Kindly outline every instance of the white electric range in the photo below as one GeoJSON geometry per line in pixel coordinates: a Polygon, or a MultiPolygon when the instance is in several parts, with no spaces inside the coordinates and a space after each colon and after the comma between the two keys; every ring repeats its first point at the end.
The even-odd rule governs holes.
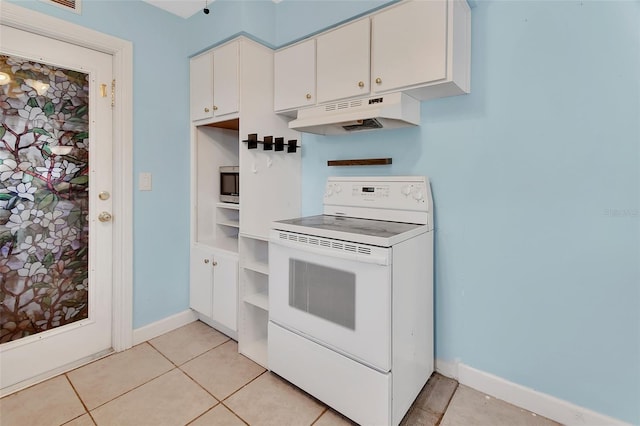
{"type": "Polygon", "coordinates": [[[325,187],[323,215],[274,222],[269,245],[269,368],[273,371],[353,420],[364,425],[398,424],[433,371],[433,207],[429,180],[422,176],[330,177],[325,187]]]}

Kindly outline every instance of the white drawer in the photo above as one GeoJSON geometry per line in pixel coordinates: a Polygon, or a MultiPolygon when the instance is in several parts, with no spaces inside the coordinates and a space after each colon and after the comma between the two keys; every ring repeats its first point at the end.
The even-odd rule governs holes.
{"type": "Polygon", "coordinates": [[[391,423],[391,373],[384,374],[363,365],[287,330],[269,321],[268,330],[268,363],[269,369],[361,425],[387,425],[391,423]]]}

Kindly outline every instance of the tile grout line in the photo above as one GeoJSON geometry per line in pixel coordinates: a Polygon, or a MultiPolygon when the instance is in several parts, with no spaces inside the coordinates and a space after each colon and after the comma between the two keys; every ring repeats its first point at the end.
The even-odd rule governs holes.
{"type": "Polygon", "coordinates": [[[160,349],[155,347],[151,342],[151,340],[146,340],[148,341],[142,342],[148,344],[156,351],[175,366],[175,367],[179,368],[180,366],[192,361],[201,356],[212,350],[217,348],[226,343],[234,339],[232,339],[225,335],[228,338],[225,341],[211,348],[206,350],[203,352],[192,357],[185,361],[180,364],[177,364],[163,353],[162,353],[160,349]]]}
{"type": "MultiPolygon", "coordinates": [[[[63,373],[69,382],[81,401],[87,412],[90,416],[94,422],[94,424],[97,424],[93,418],[91,411],[95,410],[137,389],[166,374],[177,368],[178,368],[175,364],[154,347],[153,345],[149,344],[149,346],[157,352],[164,358],[168,360],[173,366],[171,369],[151,378],[144,382],[102,403],[98,405],[91,410],[89,410],[80,396],[67,374],[84,367],[84,366],[79,367],[66,373],[63,373]]],[[[86,365],[94,364],[93,363],[107,358],[111,356],[126,352],[127,351],[144,344],[148,344],[148,341],[146,341],[124,351],[118,352],[112,352],[107,356],[99,359],[86,365]]]]}
{"type": "Polygon", "coordinates": [[[227,409],[244,423],[250,425],[247,421],[229,407],[222,402],[227,399],[268,371],[267,369],[261,373],[223,399],[220,400],[202,385],[192,376],[181,368],[183,366],[189,362],[194,360],[212,351],[233,340],[234,339],[228,338],[227,340],[209,349],[204,352],[193,357],[179,365],[174,362],[165,355],[149,341],[146,341],[150,346],[170,362],[182,373],[186,376],[194,383],[213,398],[217,403],[187,423],[187,425],[191,424],[199,418],[212,410],[219,405],[221,405],[227,409]]]}
{"type": "Polygon", "coordinates": [[[255,381],[260,377],[270,372],[269,370],[261,366],[264,370],[264,371],[236,390],[230,394],[220,401],[220,405],[221,404],[236,416],[242,420],[242,421],[248,425],[250,425],[250,423],[237,413],[229,406],[225,402],[231,397],[255,381]]]}
{"type": "Polygon", "coordinates": [[[311,426],[312,426],[317,423],[322,416],[329,410],[329,408],[326,404],[325,406],[325,408],[316,418],[316,419],[311,422],[311,426]]]}
{"type": "Polygon", "coordinates": [[[63,423],[63,425],[81,417],[85,414],[89,415],[90,418],[94,425],[96,425],[97,424],[91,413],[77,390],[68,376],[67,373],[63,373],[64,376],[74,392],[81,403],[85,411],[83,414],[67,421],[67,422],[63,423]]]}
{"type": "Polygon", "coordinates": [[[221,405],[227,409],[237,417],[243,422],[248,425],[250,425],[247,421],[229,407],[223,401],[227,399],[236,393],[267,372],[267,369],[254,378],[230,394],[222,400],[219,399],[209,391],[194,378],[187,373],[179,367],[177,367],[178,369],[198,386],[208,394],[214,398],[217,403],[195,418],[187,424],[190,424],[210,411],[216,407],[221,405]]]}
{"type": "Polygon", "coordinates": [[[90,412],[102,407],[131,392],[138,389],[147,384],[177,369],[178,368],[174,367],[169,370],[162,373],[156,376],[151,378],[143,383],[140,384],[120,394],[105,402],[100,404],[95,407],[90,411],[88,411],[90,415],[90,412]]]}
{"type": "Polygon", "coordinates": [[[448,401],[443,411],[438,420],[434,426],[439,426],[444,418],[445,415],[460,385],[460,384],[457,380],[455,388],[451,394],[451,396],[448,401]]]}

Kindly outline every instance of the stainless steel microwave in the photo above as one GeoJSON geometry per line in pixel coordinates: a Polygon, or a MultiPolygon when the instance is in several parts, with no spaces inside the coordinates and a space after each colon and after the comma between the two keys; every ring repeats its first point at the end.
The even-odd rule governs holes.
{"type": "Polygon", "coordinates": [[[219,201],[239,204],[239,166],[222,166],[219,168],[220,182],[220,188],[219,201]]]}

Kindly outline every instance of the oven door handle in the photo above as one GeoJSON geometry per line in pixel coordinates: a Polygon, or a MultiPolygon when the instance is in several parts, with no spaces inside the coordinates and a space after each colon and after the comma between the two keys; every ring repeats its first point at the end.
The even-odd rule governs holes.
{"type": "Polygon", "coordinates": [[[345,260],[350,260],[358,262],[387,266],[391,264],[391,257],[388,249],[384,248],[371,247],[371,253],[359,253],[357,246],[355,252],[342,249],[308,244],[281,239],[272,239],[269,241],[273,244],[295,249],[299,251],[338,258],[345,260]]]}

